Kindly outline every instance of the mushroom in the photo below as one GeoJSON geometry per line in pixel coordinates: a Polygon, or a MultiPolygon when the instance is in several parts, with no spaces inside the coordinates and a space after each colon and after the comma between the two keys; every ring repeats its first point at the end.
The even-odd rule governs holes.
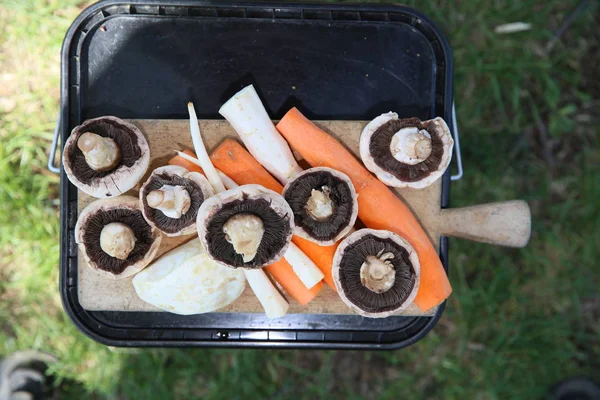
{"type": "Polygon", "coordinates": [[[337,290],[342,300],[357,313],[364,316],[374,318],[382,318],[395,314],[404,309],[413,301],[417,293],[420,281],[420,265],[416,251],[403,239],[395,233],[389,231],[368,229],[362,229],[353,233],[344,239],[337,248],[334,258],[332,273],[337,290]]]}
{"type": "Polygon", "coordinates": [[[234,268],[258,269],[277,261],[284,255],[290,244],[294,222],[292,211],[282,196],[259,185],[244,185],[220,193],[206,200],[202,205],[198,213],[197,226],[199,236],[210,257],[217,261],[234,268]]]}
{"type": "MultiPolygon", "coordinates": [[[[261,269],[244,269],[243,272],[252,290],[263,307],[267,318],[279,318],[284,316],[287,312],[289,308],[289,304],[273,284],[265,272],[261,269]]],[[[205,172],[215,191],[221,195],[225,192],[224,182],[235,185],[235,183],[230,178],[223,181],[209,157],[201,134],[200,127],[193,104],[189,101],[188,106],[188,111],[190,118],[190,131],[200,166],[205,172]]],[[[199,211],[197,225],[199,233],[201,232],[200,223],[201,215],[199,211]]],[[[242,189],[232,187],[231,189],[237,191],[242,191],[242,189]]],[[[203,244],[204,235],[199,235],[203,244]]],[[[288,207],[290,218],[294,218],[288,207]]],[[[293,225],[293,220],[290,224],[290,232],[293,225]]],[[[290,243],[289,236],[286,241],[290,243]]],[[[277,198],[275,202],[280,202],[277,198]]],[[[221,245],[223,244],[223,240],[221,240],[221,245]]]]}
{"type": "Polygon", "coordinates": [[[323,246],[332,245],[346,235],[355,223],[358,212],[357,194],[352,183],[347,175],[327,167],[317,167],[301,172],[288,182],[283,190],[283,196],[290,206],[294,214],[294,234],[323,246]]]}
{"type": "Polygon", "coordinates": [[[190,172],[185,168],[177,166],[166,166],[155,169],[140,190],[139,197],[144,217],[148,223],[170,237],[192,234],[196,232],[196,220],[198,210],[203,202],[214,194],[212,187],[206,178],[200,172],[190,172]]]}
{"type": "Polygon", "coordinates": [[[144,175],[149,165],[150,159],[150,151],[148,143],[141,131],[134,125],[112,116],[105,116],[86,121],[82,124],[74,128],[65,144],[63,154],[63,166],[69,180],[82,191],[93,197],[102,198],[119,196],[134,187],[144,175]]]}
{"type": "Polygon", "coordinates": [[[429,186],[443,174],[451,161],[453,142],[448,126],[442,118],[423,121],[416,118],[399,119],[396,113],[390,112],[379,116],[365,126],[360,137],[360,152],[363,163],[381,182],[394,187],[407,187],[419,189],[429,186]]]}
{"type": "Polygon", "coordinates": [[[87,206],[80,214],[75,227],[75,239],[88,265],[94,270],[117,279],[125,278],[135,274],[144,268],[156,256],[161,240],[160,232],[146,222],[141,212],[138,199],[131,196],[120,196],[115,198],[98,200],[87,206]]]}

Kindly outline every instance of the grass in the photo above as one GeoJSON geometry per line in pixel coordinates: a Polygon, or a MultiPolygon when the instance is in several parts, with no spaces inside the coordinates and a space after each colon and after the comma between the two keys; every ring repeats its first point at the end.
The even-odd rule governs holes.
{"type": "Polygon", "coordinates": [[[187,350],[117,350],[98,345],[79,333],[62,311],[58,290],[58,178],[45,170],[46,154],[58,108],[59,52],[65,30],[84,6],[77,0],[2,0],[0,10],[0,355],[31,347],[54,353],[60,360],[52,369],[64,384],[63,398],[231,398],[471,398],[482,399],[541,398],[554,383],[571,376],[598,376],[600,351],[598,343],[600,310],[599,279],[600,239],[598,122],[600,91],[595,79],[599,59],[598,8],[589,8],[550,51],[545,48],[564,16],[577,2],[508,1],[432,2],[416,5],[441,25],[453,46],[455,62],[455,89],[466,174],[452,189],[452,205],[459,206],[518,198],[526,199],[532,207],[534,229],[530,245],[521,251],[451,240],[451,279],[455,291],[437,328],[418,344],[399,352],[355,352],[187,350]],[[533,27],[530,31],[506,35],[494,34],[495,25],[516,21],[530,22],[533,27]]]}

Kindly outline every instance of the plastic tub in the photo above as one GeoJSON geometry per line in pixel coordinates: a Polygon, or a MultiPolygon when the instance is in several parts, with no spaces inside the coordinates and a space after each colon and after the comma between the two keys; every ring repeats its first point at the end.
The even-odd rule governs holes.
{"type": "MultiPolygon", "coordinates": [[[[67,33],[62,50],[61,117],[60,133],[63,144],[72,129],[86,119],[103,115],[150,119],[187,118],[185,103],[192,98],[200,118],[220,118],[217,111],[222,103],[244,85],[255,83],[272,117],[279,118],[292,106],[297,106],[311,119],[368,119],[393,109],[403,117],[415,116],[425,120],[439,115],[452,122],[452,59],[447,40],[427,18],[411,8],[396,6],[323,5],[173,1],[158,2],[142,1],[121,2],[110,0],[92,5],[77,18],[67,33]]],[[[159,312],[93,312],[84,310],[79,303],[77,292],[77,249],[73,231],[77,217],[77,191],[62,172],[61,179],[61,241],[60,288],[65,310],[80,330],[98,342],[113,346],[163,346],[394,349],[410,345],[425,336],[436,324],[444,309],[442,304],[434,317],[395,317],[379,320],[350,315],[294,314],[270,321],[262,315],[214,313],[192,316],[182,316],[159,312]]],[[[448,207],[450,178],[448,170],[443,181],[442,207],[448,207]]],[[[441,238],[441,260],[447,269],[448,238],[441,238]]]]}

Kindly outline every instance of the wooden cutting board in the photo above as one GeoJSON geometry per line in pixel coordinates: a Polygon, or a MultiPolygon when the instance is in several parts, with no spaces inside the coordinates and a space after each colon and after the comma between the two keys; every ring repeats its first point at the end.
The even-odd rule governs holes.
{"type": "MultiPolygon", "coordinates": [[[[508,202],[449,210],[441,210],[441,179],[423,190],[393,189],[409,206],[427,232],[435,248],[439,249],[440,236],[449,235],[498,244],[519,247],[523,246],[529,237],[530,225],[529,209],[524,202],[508,202]]],[[[80,251],[78,259],[78,287],[79,301],[84,309],[96,311],[161,311],[138,298],[130,278],[122,280],[113,280],[97,273],[88,267],[80,251]]],[[[193,148],[187,120],[130,120],[146,134],[150,146],[152,161],[143,183],[153,169],[165,165],[174,154],[175,149],[193,148]]],[[[317,297],[306,306],[301,306],[288,296],[290,303],[289,313],[334,314],[352,314],[352,312],[326,284],[317,297]]],[[[359,154],[358,140],[366,121],[322,121],[317,124],[341,140],[355,155],[359,154]]],[[[209,152],[226,138],[237,138],[236,133],[226,121],[220,120],[200,120],[202,133],[209,152]]],[[[263,313],[262,307],[248,286],[245,291],[234,303],[219,311],[228,312],[263,313]]],[[[169,238],[164,236],[157,256],[159,256],[194,237],[169,238]]],[[[437,309],[424,313],[412,304],[398,315],[414,316],[433,315],[437,309]]],[[[95,199],[80,191],[78,196],[79,212],[95,199]]],[[[137,197],[140,184],[128,193],[137,197]]]]}

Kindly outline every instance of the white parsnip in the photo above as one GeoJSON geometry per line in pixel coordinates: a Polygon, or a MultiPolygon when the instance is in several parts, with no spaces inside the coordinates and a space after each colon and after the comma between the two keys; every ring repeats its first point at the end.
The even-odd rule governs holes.
{"type": "MultiPolygon", "coordinates": [[[[247,280],[256,296],[263,307],[268,318],[278,318],[284,316],[289,308],[289,304],[269,279],[265,272],[260,269],[250,270],[244,269],[243,271],[247,280]]],[[[218,173],[209,157],[200,132],[199,125],[194,108],[190,101],[188,108],[190,115],[190,128],[199,165],[204,171],[215,190],[215,193],[220,193],[226,190],[218,173]]]]}
{"type": "Polygon", "coordinates": [[[287,262],[291,265],[294,272],[306,287],[310,289],[318,283],[324,278],[324,274],[308,256],[292,242],[289,247],[284,256],[287,262]]]}
{"type": "Polygon", "coordinates": [[[289,308],[289,304],[277,290],[272,283],[264,271],[260,269],[248,270],[244,269],[245,276],[247,281],[263,307],[268,318],[273,319],[283,317],[287,312],[289,308]]]}
{"type": "Polygon", "coordinates": [[[230,99],[220,108],[219,112],[233,127],[253,157],[283,184],[298,173],[302,172],[302,169],[295,160],[288,144],[276,129],[253,86],[251,85],[241,90],[230,99]]]}
{"type": "Polygon", "coordinates": [[[188,102],[188,110],[190,117],[190,131],[195,150],[198,160],[202,163],[202,167],[207,178],[213,187],[215,193],[219,193],[225,190],[224,186],[211,162],[201,136],[200,126],[197,117],[193,104],[194,103],[188,102]]]}

